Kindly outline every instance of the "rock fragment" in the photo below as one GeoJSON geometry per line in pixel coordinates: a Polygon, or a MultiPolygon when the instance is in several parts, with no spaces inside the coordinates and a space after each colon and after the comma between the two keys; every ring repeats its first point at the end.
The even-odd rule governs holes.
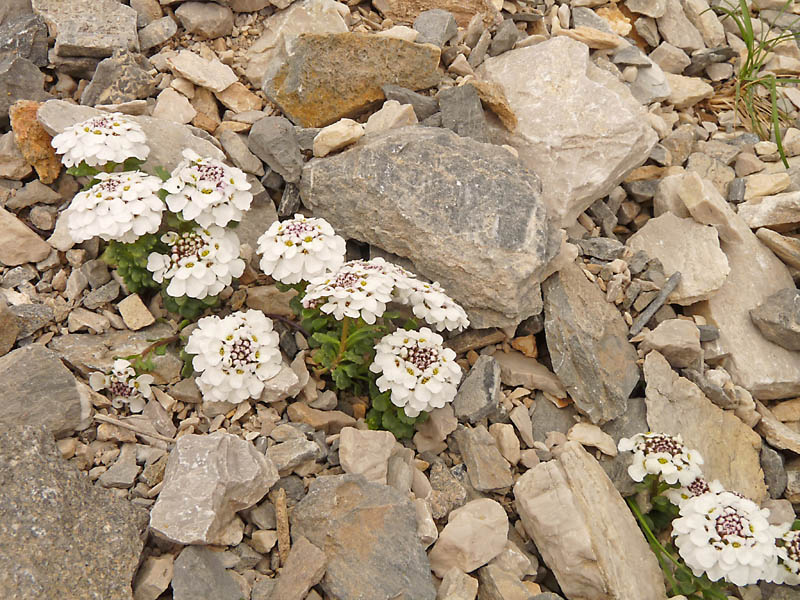
{"type": "Polygon", "coordinates": [[[800,351],[800,291],[792,287],[777,291],[756,308],[750,311],[750,316],[753,321],[767,339],[789,350],[800,351]]]}
{"type": "Polygon", "coordinates": [[[395,445],[395,439],[391,432],[385,431],[361,431],[349,426],[341,430],[340,435],[339,457],[343,469],[346,473],[363,475],[368,481],[386,484],[389,458],[395,445]]]}
{"type": "Polygon", "coordinates": [[[174,575],[172,581],[173,596],[175,600],[195,600],[201,598],[220,600],[241,600],[241,591],[238,585],[222,564],[222,558],[220,553],[206,547],[186,546],[174,562],[174,575]]]}
{"type": "Polygon", "coordinates": [[[324,574],[326,565],[326,556],[320,549],[303,537],[294,540],[287,560],[270,595],[270,600],[302,600],[307,597],[309,590],[321,580],[324,574]]]}

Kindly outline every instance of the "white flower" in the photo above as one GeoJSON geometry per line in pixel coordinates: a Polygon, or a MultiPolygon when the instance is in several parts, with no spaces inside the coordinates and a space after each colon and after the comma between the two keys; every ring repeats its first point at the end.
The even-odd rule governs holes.
{"type": "Polygon", "coordinates": [[[659,475],[667,483],[672,484],[679,483],[684,486],[688,486],[696,479],[702,475],[700,466],[704,462],[698,451],[690,450],[684,445],[680,436],[674,436],[658,433],[635,434],[632,438],[622,438],[618,445],[620,451],[634,451],[633,461],[627,472],[634,481],[640,482],[649,474],[659,475]]]}
{"type": "Polygon", "coordinates": [[[794,530],[788,530],[781,535],[776,539],[777,547],[778,561],[776,567],[775,572],[771,580],[779,584],[796,585],[800,584],[800,531],[794,530]]]}
{"type": "Polygon", "coordinates": [[[373,324],[385,312],[386,304],[392,300],[392,291],[394,287],[394,280],[381,271],[370,267],[366,261],[357,260],[345,263],[335,271],[314,279],[310,282],[302,302],[305,308],[317,307],[326,314],[333,314],[335,318],[341,320],[346,316],[353,318],[361,317],[367,324],[373,324]]]}
{"type": "Polygon", "coordinates": [[[414,279],[413,285],[409,289],[406,303],[410,305],[415,316],[423,319],[440,331],[444,329],[451,330],[459,330],[469,326],[469,321],[466,313],[462,307],[454,302],[444,291],[438,282],[426,283],[414,279]]]}
{"type": "Polygon", "coordinates": [[[258,253],[263,255],[260,264],[262,271],[276,280],[286,284],[292,284],[322,276],[328,271],[336,270],[343,264],[346,249],[344,239],[337,235],[327,221],[319,218],[307,218],[297,213],[294,218],[281,222],[275,221],[258,240],[258,253]]]}
{"type": "Polygon", "coordinates": [[[147,269],[153,273],[153,279],[159,283],[170,280],[165,292],[172,297],[187,296],[191,298],[200,299],[219,294],[225,286],[229,285],[234,277],[241,276],[246,265],[240,257],[238,238],[234,232],[213,225],[205,229],[198,227],[189,232],[182,233],[168,232],[161,237],[161,241],[170,247],[168,255],[154,252],[148,256],[147,269]]]}
{"type": "Polygon", "coordinates": [[[75,242],[79,243],[94,237],[126,243],[131,243],[144,234],[157,232],[160,226],[165,205],[156,194],[161,187],[161,179],[139,171],[115,173],[98,173],[95,178],[100,181],[88,190],[77,193],[65,213],[70,235],[75,242]]]}
{"type": "Polygon", "coordinates": [[[725,491],[717,493],[709,492],[686,500],[680,507],[680,517],[672,522],[675,544],[686,564],[697,577],[705,573],[712,582],[723,579],[738,586],[753,584],[763,578],[770,578],[775,572],[777,559],[776,534],[781,530],[768,523],[769,510],[758,507],[755,503],[732,492],[725,491]]]}
{"type": "Polygon", "coordinates": [[[118,359],[113,362],[111,373],[107,375],[99,372],[91,373],[89,377],[90,386],[96,391],[106,389],[110,392],[112,405],[116,408],[122,407],[123,403],[127,403],[131,412],[141,412],[145,406],[145,401],[151,397],[151,391],[150,386],[153,382],[153,375],[144,374],[137,377],[135,371],[128,360],[118,359]]]}
{"type": "Polygon", "coordinates": [[[688,485],[677,488],[672,488],[665,491],[664,495],[669,499],[671,503],[677,506],[681,506],[687,499],[706,493],[711,492],[716,493],[724,491],[724,488],[720,482],[716,480],[709,482],[702,477],[698,477],[688,485]]]}
{"type": "Polygon", "coordinates": [[[447,403],[452,401],[456,394],[461,375],[461,367],[455,362],[456,354],[452,349],[442,347],[443,338],[426,327],[418,331],[398,330],[382,338],[376,346],[376,355],[374,361],[369,367],[372,372],[381,374],[376,383],[381,393],[391,389],[390,399],[395,406],[402,407],[407,416],[416,418],[421,412],[443,407],[447,403]]]}
{"type": "Polygon", "coordinates": [[[109,162],[121,163],[132,157],[142,160],[146,159],[149,153],[149,147],[145,144],[146,138],[140,126],[120,113],[112,113],[97,116],[69,127],[53,138],[52,145],[58,154],[62,154],[62,163],[68,168],[79,164],[83,161],[91,167],[101,166],[109,162]]]}
{"type": "Polygon", "coordinates": [[[241,221],[244,212],[250,208],[253,196],[249,191],[251,184],[247,182],[245,173],[237,168],[226,165],[219,160],[201,157],[191,149],[184,149],[183,154],[184,160],[177,166],[163,186],[169,193],[165,199],[169,210],[180,215],[184,220],[193,220],[205,228],[213,224],[223,227],[232,221],[241,221]]]}
{"type": "Polygon", "coordinates": [[[279,336],[273,329],[273,322],[260,311],[249,310],[234,313],[224,318],[210,316],[199,319],[197,328],[190,335],[185,349],[188,354],[195,354],[192,363],[193,367],[200,375],[196,381],[205,401],[240,403],[249,398],[259,397],[264,387],[264,382],[275,376],[280,371],[282,359],[279,348],[279,336]]]}

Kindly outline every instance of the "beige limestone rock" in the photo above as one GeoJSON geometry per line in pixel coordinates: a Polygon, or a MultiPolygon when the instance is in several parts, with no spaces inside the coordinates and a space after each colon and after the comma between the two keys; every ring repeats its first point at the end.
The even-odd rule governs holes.
{"type": "Polygon", "coordinates": [[[174,558],[171,554],[165,554],[157,557],[151,556],[146,559],[139,568],[133,586],[133,596],[134,600],[155,600],[168,588],[173,576],[174,558]]]}
{"type": "Polygon", "coordinates": [[[519,462],[521,455],[520,442],[515,433],[513,425],[507,424],[496,423],[489,426],[489,433],[494,437],[501,455],[513,466],[519,462]]]}
{"type": "Polygon", "coordinates": [[[567,439],[571,441],[575,441],[580,443],[584,446],[596,447],[605,454],[611,456],[617,456],[618,452],[616,444],[613,438],[604,432],[596,425],[584,422],[579,422],[572,426],[567,433],[567,439]]]}
{"type": "Polygon", "coordinates": [[[671,91],[666,103],[672,104],[676,108],[687,108],[694,105],[704,99],[711,97],[714,92],[713,87],[705,82],[700,78],[683,76],[670,73],[664,73],[671,91]]]}
{"type": "Polygon", "coordinates": [[[206,88],[214,92],[221,92],[237,81],[239,81],[232,69],[217,59],[208,60],[189,50],[181,50],[177,55],[167,58],[167,63],[169,67],[175,74],[184,78],[199,86],[206,88]]]}
{"type": "Polygon", "coordinates": [[[662,600],[666,598],[663,577],[656,558],[650,550],[629,509],[598,462],[576,442],[567,442],[554,452],[556,459],[539,464],[525,473],[514,486],[515,504],[525,529],[539,549],[546,564],[554,573],[566,597],[577,600],[619,600],[630,598],[641,600],[662,600]]]}
{"type": "Polygon", "coordinates": [[[795,229],[800,222],[800,191],[793,191],[755,199],[741,204],[738,208],[738,214],[751,228],[768,227],[783,231],[795,229]]]}
{"type": "Polygon", "coordinates": [[[379,133],[393,128],[416,124],[418,120],[411,104],[401,104],[395,100],[387,100],[383,105],[381,109],[370,116],[365,125],[364,130],[365,134],[379,133]]]}
{"type": "Polygon", "coordinates": [[[352,426],[357,422],[352,416],[337,410],[317,410],[301,402],[294,402],[288,407],[287,412],[291,421],[305,423],[312,426],[316,430],[323,430],[329,433],[338,433],[343,427],[352,426]]]}
{"type": "Polygon", "coordinates": [[[12,213],[0,207],[0,264],[8,266],[15,266],[30,262],[34,263],[44,260],[50,253],[53,248],[12,213]]]}
{"type": "Polygon", "coordinates": [[[117,307],[125,325],[130,329],[135,331],[151,325],[155,322],[155,318],[150,312],[144,304],[138,294],[131,294],[119,303],[117,307]]]}
{"type": "Polygon", "coordinates": [[[216,98],[226,107],[236,113],[261,110],[263,102],[257,95],[252,92],[243,84],[237,81],[232,84],[220,92],[215,93],[216,98]]]}
{"type": "Polygon", "coordinates": [[[765,406],[760,402],[756,401],[756,408],[761,417],[756,429],[765,439],[769,444],[775,448],[789,450],[800,455],[800,433],[783,423],[765,406]]]}
{"type": "Polygon", "coordinates": [[[375,34],[379,36],[404,40],[410,42],[415,42],[419,36],[419,32],[410,27],[399,25],[386,30],[380,31],[375,34]]]}
{"type": "Polygon", "coordinates": [[[503,550],[506,543],[508,532],[508,518],[504,509],[498,502],[487,498],[482,498],[472,501],[449,513],[447,525],[441,532],[437,541],[429,553],[429,557],[432,571],[439,577],[444,577],[451,568],[456,567],[467,573],[471,572],[489,562],[503,550]]]}
{"type": "Polygon", "coordinates": [[[745,193],[744,197],[745,201],[760,197],[767,196],[780,193],[787,189],[791,183],[791,179],[787,173],[759,173],[745,177],[745,193]]]}
{"type": "Polygon", "coordinates": [[[515,350],[507,352],[496,352],[494,357],[500,367],[502,384],[509,386],[522,386],[530,390],[543,390],[559,398],[566,398],[567,394],[566,390],[558,377],[545,366],[533,358],[528,357],[515,350]]]}
{"type": "Polygon", "coordinates": [[[772,251],[787,265],[796,269],[800,269],[800,239],[782,235],[776,232],[766,228],[761,228],[756,231],[756,235],[759,240],[772,251]]]}
{"type": "Polygon", "coordinates": [[[767,491],[759,459],[761,444],[760,436],[733,414],[723,410],[712,403],[695,384],[674,372],[665,358],[656,351],[652,351],[645,357],[644,370],[646,384],[647,421],[651,430],[674,435],[680,434],[688,448],[697,450],[704,459],[703,475],[710,480],[718,479],[726,489],[738,492],[758,502],[766,498],[767,491]]]}
{"type": "Polygon", "coordinates": [[[340,433],[340,445],[339,453],[341,465],[345,473],[356,474],[361,474],[369,481],[386,484],[389,458],[395,445],[395,438],[391,432],[384,431],[359,430],[352,427],[344,427],[340,433]]]}
{"type": "Polygon", "coordinates": [[[344,118],[336,122],[321,129],[314,139],[313,144],[313,152],[315,157],[322,157],[326,156],[332,152],[339,150],[356,142],[365,134],[365,126],[350,119],[344,118]]]}
{"type": "Polygon", "coordinates": [[[638,349],[646,354],[651,350],[656,350],[663,355],[672,366],[677,369],[695,366],[702,360],[703,353],[700,341],[700,335],[698,327],[694,322],[683,319],[669,319],[662,322],[653,330],[646,333],[638,349]]]}
{"type": "Polygon", "coordinates": [[[667,41],[673,45],[689,52],[704,48],[705,44],[702,36],[695,26],[691,23],[683,9],[682,4],[680,0],[666,0],[666,5],[664,13],[657,19],[658,29],[662,37],[667,41]]]}
{"type": "Polygon", "coordinates": [[[269,598],[285,600],[302,600],[307,597],[309,590],[321,580],[326,570],[327,560],[325,553],[306,538],[301,536],[293,540],[291,550],[272,590],[269,598]]]}
{"type": "Polygon", "coordinates": [[[726,43],[725,32],[722,24],[714,11],[710,7],[708,0],[685,0],[682,4],[685,15],[701,34],[706,46],[712,48],[725,45],[726,43]]]}
{"type": "Polygon", "coordinates": [[[712,227],[702,225],[691,219],[682,219],[668,212],[649,220],[639,231],[629,238],[627,244],[633,251],[644,250],[650,258],[657,258],[662,262],[666,277],[677,271],[681,271],[681,280],[674,292],[669,296],[669,301],[684,305],[688,305],[707,298],[722,286],[730,270],[726,256],[721,250],[717,231],[712,227]]]}
{"type": "Polygon", "coordinates": [[[444,576],[440,587],[437,594],[437,600],[474,600],[478,592],[478,580],[464,573],[458,567],[452,567],[444,576]]]}
{"type": "Polygon", "coordinates": [[[715,226],[718,231],[720,240],[734,242],[742,240],[741,228],[736,226],[736,214],[711,182],[702,178],[695,172],[686,172],[677,193],[693,219],[702,224],[715,226]]]}
{"type": "Polygon", "coordinates": [[[641,106],[624,84],[592,63],[586,45],[562,36],[533,46],[516,49],[486,60],[478,70],[479,77],[499,85],[518,121],[515,133],[505,133],[507,143],[518,150],[520,159],[542,179],[544,201],[559,226],[568,226],[595,200],[609,193],[629,171],[641,165],[657,140],[657,136],[646,120],[641,106]],[[518,76],[524,69],[526,77],[518,76]]]}

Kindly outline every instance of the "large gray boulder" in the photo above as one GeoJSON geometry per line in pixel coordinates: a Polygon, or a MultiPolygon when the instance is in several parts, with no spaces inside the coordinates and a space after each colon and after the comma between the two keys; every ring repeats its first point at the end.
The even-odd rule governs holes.
{"type": "Polygon", "coordinates": [[[542,310],[539,284],[547,266],[558,251],[560,239],[540,198],[540,181],[508,151],[495,145],[479,143],[438,128],[405,127],[366,139],[359,145],[336,156],[313,160],[305,165],[300,185],[301,199],[318,216],[327,219],[342,236],[364,241],[411,260],[418,274],[440,282],[446,291],[466,308],[474,327],[513,326],[542,310]]]}

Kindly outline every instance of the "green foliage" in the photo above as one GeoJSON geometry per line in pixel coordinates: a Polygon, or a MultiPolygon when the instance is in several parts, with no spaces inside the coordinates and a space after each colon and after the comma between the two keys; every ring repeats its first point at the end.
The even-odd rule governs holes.
{"type": "Polygon", "coordinates": [[[372,406],[366,416],[366,423],[371,430],[388,430],[398,439],[411,438],[414,434],[417,425],[427,421],[429,414],[424,412],[417,417],[408,417],[402,409],[392,404],[390,398],[391,391],[381,393],[374,381],[377,378],[373,376],[369,382],[370,395],[372,406]]]}
{"type": "Polygon", "coordinates": [[[162,181],[167,181],[171,176],[170,172],[160,165],[155,167],[154,172],[155,175],[162,179],[162,181]]]}
{"type": "Polygon", "coordinates": [[[219,305],[219,296],[208,296],[202,299],[195,299],[187,296],[177,297],[172,297],[166,293],[166,289],[162,289],[161,292],[165,308],[170,312],[178,314],[186,319],[194,320],[208,309],[213,308],[219,305]]]}
{"type": "Polygon", "coordinates": [[[155,234],[147,234],[142,236],[133,243],[127,244],[115,241],[110,241],[101,258],[109,265],[116,268],[130,291],[134,293],[138,293],[148,288],[159,288],[160,284],[156,283],[152,278],[152,274],[146,268],[148,255],[154,251],[165,251],[163,246],[155,234]]]}

